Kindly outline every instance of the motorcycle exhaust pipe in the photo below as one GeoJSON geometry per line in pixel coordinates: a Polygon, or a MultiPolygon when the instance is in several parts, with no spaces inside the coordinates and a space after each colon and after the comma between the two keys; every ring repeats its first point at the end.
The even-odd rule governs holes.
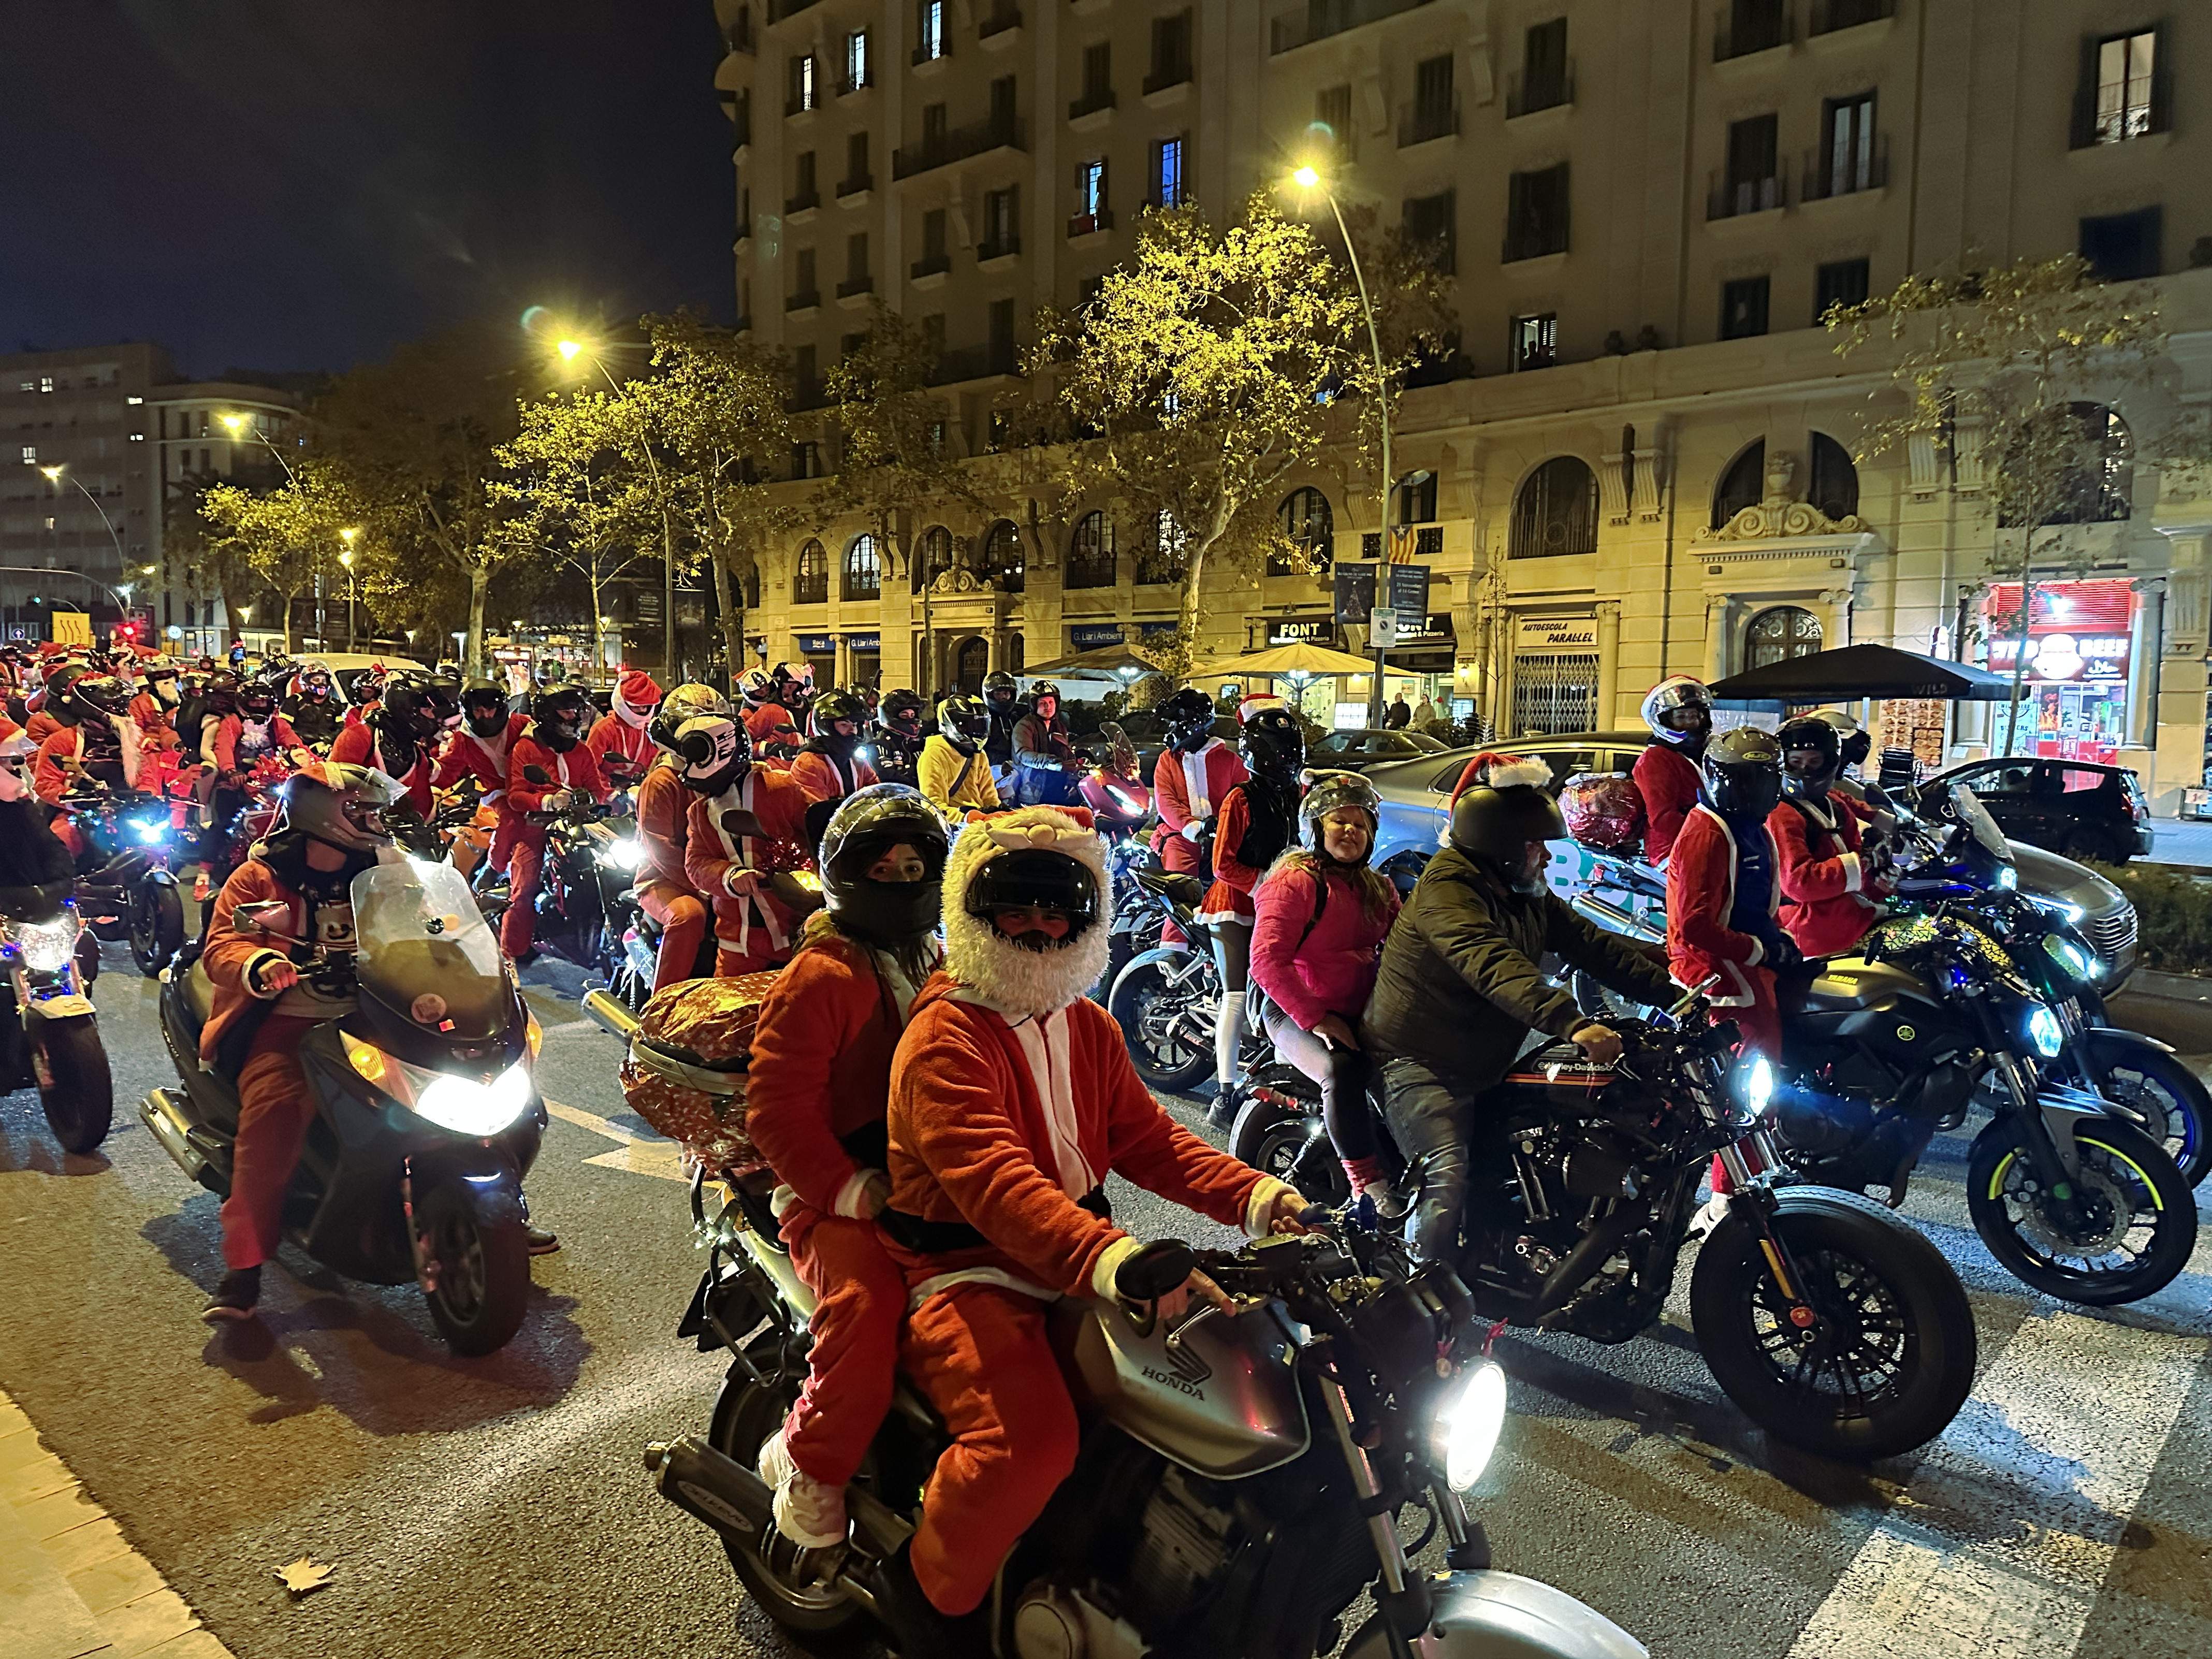
{"type": "Polygon", "coordinates": [[[601,988],[586,992],[581,999],[581,1006],[586,1015],[604,1030],[627,1042],[640,1030],[641,1024],[637,1017],[607,989],[601,988]]]}
{"type": "Polygon", "coordinates": [[[168,1089],[156,1087],[140,1102],[137,1114],[163,1149],[189,1177],[198,1181],[208,1166],[208,1159],[188,1140],[188,1122],[168,1089]]]}
{"type": "Polygon", "coordinates": [[[661,1496],[737,1544],[757,1550],[763,1537],[773,1530],[773,1492],[757,1474],[691,1434],[670,1442],[648,1443],[643,1463],[661,1496]]]}

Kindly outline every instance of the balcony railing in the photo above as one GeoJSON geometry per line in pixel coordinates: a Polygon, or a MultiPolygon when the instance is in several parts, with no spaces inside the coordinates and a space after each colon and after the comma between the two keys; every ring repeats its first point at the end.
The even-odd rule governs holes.
{"type": "Polygon", "coordinates": [[[1869,153],[1849,155],[1839,158],[1831,149],[1808,154],[1802,175],[1801,200],[1820,200],[1887,187],[1888,170],[1888,146],[1886,135],[1878,136],[1869,153]]]}
{"type": "Polygon", "coordinates": [[[1103,209],[1098,211],[1072,216],[1067,223],[1067,235],[1071,240],[1113,228],[1114,216],[1110,210],[1103,209]]]}
{"type": "Polygon", "coordinates": [[[1398,145],[1401,149],[1446,137],[1456,137],[1460,131],[1460,112],[1455,100],[1449,104],[1424,104],[1418,101],[1401,107],[1398,125],[1398,145]]]}
{"type": "Polygon", "coordinates": [[[918,281],[934,276],[948,273],[951,266],[949,255],[943,253],[927,254],[910,265],[910,279],[918,281]]]}
{"type": "Polygon", "coordinates": [[[1811,0],[1807,34],[1815,37],[1895,16],[1896,0],[1811,0]]]}
{"type": "Polygon", "coordinates": [[[948,34],[934,40],[925,40],[914,49],[910,61],[916,67],[947,58],[951,55],[951,40],[948,34]]]}
{"type": "Polygon", "coordinates": [[[1020,27],[1024,20],[1019,6],[1001,3],[979,22],[977,31],[978,40],[988,40],[1010,29],[1020,27]]]}
{"type": "Polygon", "coordinates": [[[1011,341],[951,350],[943,354],[927,380],[930,386],[941,386],[1018,373],[1018,351],[1011,341]]]}
{"type": "Polygon", "coordinates": [[[1505,114],[1509,119],[1573,103],[1575,95],[1575,64],[1571,58],[1563,67],[1525,78],[1520,70],[1509,73],[1505,114]]]}
{"type": "Polygon", "coordinates": [[[787,198],[785,210],[787,217],[801,212],[817,209],[821,204],[818,190],[807,190],[787,198]]]}
{"type": "Polygon", "coordinates": [[[818,3],[820,0],[769,0],[769,21],[774,23],[799,14],[818,3]]]}
{"type": "Polygon", "coordinates": [[[976,254],[979,262],[986,262],[1017,254],[1020,252],[1021,244],[1018,234],[1009,233],[986,240],[977,246],[976,254]]]}
{"type": "Polygon", "coordinates": [[[1193,68],[1187,60],[1158,66],[1143,80],[1141,90],[1147,96],[1189,82],[1193,79],[1193,68]]]}
{"type": "Polygon", "coordinates": [[[875,287],[873,276],[868,274],[861,274],[849,277],[837,285],[836,291],[838,298],[846,299],[872,294],[875,287]]]}
{"type": "Polygon", "coordinates": [[[870,88],[874,84],[872,69],[864,69],[856,76],[849,72],[841,74],[836,84],[836,95],[842,98],[870,88]]]}
{"type": "Polygon", "coordinates": [[[872,173],[867,173],[850,177],[839,182],[836,187],[836,195],[842,200],[870,190],[873,185],[872,173]]]}
{"type": "Polygon", "coordinates": [[[757,40],[750,11],[743,9],[723,33],[726,52],[736,53],[752,54],[757,51],[757,40]]]}
{"type": "Polygon", "coordinates": [[[1547,222],[1510,226],[1501,248],[1501,264],[1568,252],[1569,249],[1569,229],[1564,220],[1557,224],[1547,222]]]}
{"type": "Polygon", "coordinates": [[[1308,0],[1302,12],[1295,9],[1271,20],[1269,52],[1276,55],[1431,3],[1431,0],[1308,0]]]}
{"type": "Polygon", "coordinates": [[[1795,17],[1788,0],[1776,0],[1771,5],[1741,8],[1740,15],[1724,10],[1716,14],[1714,62],[1723,62],[1792,44],[1796,38],[1795,17]]]}
{"type": "Polygon", "coordinates": [[[926,137],[915,144],[901,148],[893,154],[893,177],[896,181],[1001,148],[1026,151],[1026,125],[1019,118],[995,117],[926,137]]]}
{"type": "Polygon", "coordinates": [[[785,107],[787,118],[816,112],[820,108],[818,94],[810,96],[793,94],[787,95],[785,107]]]}
{"type": "Polygon", "coordinates": [[[1725,178],[1717,172],[1710,175],[1708,221],[1718,221],[1784,208],[1788,205],[1788,182],[1786,168],[1778,164],[1774,173],[1761,177],[1725,178]]]}
{"type": "Polygon", "coordinates": [[[1117,107],[1115,92],[1109,88],[1086,93],[1069,103],[1068,118],[1072,121],[1098,112],[1117,107]]]}
{"type": "Polygon", "coordinates": [[[793,293],[787,297],[786,306],[787,312],[791,313],[818,307],[820,301],[819,289],[811,288],[793,293]]]}

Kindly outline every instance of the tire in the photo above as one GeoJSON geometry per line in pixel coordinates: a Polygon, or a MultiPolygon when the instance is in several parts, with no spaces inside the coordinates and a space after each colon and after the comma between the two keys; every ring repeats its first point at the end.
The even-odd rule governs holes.
{"type": "Polygon", "coordinates": [[[45,1114],[58,1143],[69,1152],[88,1155],[102,1144],[112,1126],[113,1095],[109,1064],[93,1016],[79,1015],[58,1019],[33,1022],[30,1036],[32,1065],[45,1114]]]}
{"type": "Polygon", "coordinates": [[[1249,1095],[1232,1126],[1230,1145],[1231,1154],[1249,1166],[1288,1182],[1310,1201],[1338,1209],[1350,1199],[1350,1186],[1316,1109],[1308,1111],[1297,1105],[1249,1095]]]}
{"type": "Polygon", "coordinates": [[[434,1287],[424,1291],[431,1314],[448,1346],[458,1355],[474,1357],[495,1352],[515,1335],[526,1310],[532,1280],[526,1224],[514,1193],[495,1188],[485,1193],[459,1182],[436,1184],[417,1204],[416,1218],[435,1274],[434,1287]]]}
{"type": "Polygon", "coordinates": [[[2165,1287],[2186,1267],[2197,1232],[2197,1206],[2182,1175],[2156,1141],[2117,1118],[2086,1121],[2074,1131],[2094,1202],[2105,1212],[2115,1191],[2128,1203],[2135,1220],[2118,1240],[2095,1254],[2075,1252],[2033,1236],[2043,1227],[2040,1208],[2018,1186],[2027,1168],[2009,1119],[2001,1117],[1984,1128],[1972,1144],[1967,1177],[1967,1200],[1975,1230],[2002,1265],[2033,1289],[2079,1305],[2109,1306],[2137,1301],[2165,1287]],[[2106,1270],[2090,1265],[2118,1252],[2123,1264],[2106,1270]]]}
{"type": "Polygon", "coordinates": [[[1136,957],[1113,983],[1105,1006],[1121,1029],[1135,1067],[1150,1088],[1170,1092],[1184,1092],[1195,1086],[1213,1070],[1215,1055],[1211,1042],[1199,1043],[1169,1028],[1174,1019],[1205,996],[1201,988],[1218,988],[1218,981],[1209,961],[1182,988],[1169,983],[1171,970],[1192,961],[1191,952],[1162,950],[1136,957]]]}
{"type": "Polygon", "coordinates": [[[2143,1112],[2153,1126],[2148,1132],[2174,1162],[2185,1185],[2193,1190],[2212,1172],[2212,1093],[2195,1073],[2176,1056],[2159,1049],[2132,1045],[2114,1050],[2097,1092],[2110,1100],[2143,1112]],[[2162,1119],[2166,1127],[2162,1136],[2156,1127],[2162,1119]]]}
{"type": "Polygon", "coordinates": [[[1978,1344],[1970,1303],[1954,1270],[1928,1239],[1887,1212],[1856,1195],[1814,1188],[1778,1192],[1775,1229],[1808,1282],[1802,1289],[1827,1325],[1806,1340],[1794,1334],[1754,1229],[1741,1215],[1730,1215],[1700,1247],[1690,1285],[1692,1328],[1709,1367],[1724,1391],[1760,1427],[1778,1439],[1822,1455],[1859,1463],[1899,1455],[1934,1439],[1957,1414],[1973,1384],[1978,1344]],[[1804,1341],[1826,1344],[1838,1329],[1879,1345],[1889,1361],[1869,1396],[1852,1397],[1870,1381],[1863,1370],[1850,1377],[1814,1349],[1807,1376],[1804,1341]]]}
{"type": "Polygon", "coordinates": [[[133,961],[145,977],[156,978],[183,944],[185,931],[182,898],[174,883],[143,884],[131,907],[129,940],[133,961]]]}
{"type": "MultiPolygon", "coordinates": [[[[774,1535],[763,1540],[765,1550],[749,1550],[725,1537],[723,1541],[732,1568],[749,1599],[802,1650],[828,1656],[855,1652],[875,1634],[873,1623],[856,1604],[785,1575],[777,1565],[791,1560],[791,1547],[774,1535]]],[[[756,1468],[760,1445],[781,1426],[797,1395],[797,1378],[781,1387],[767,1388],[732,1376],[718,1399],[708,1439],[714,1448],[748,1468],[756,1468]]],[[[748,1351],[760,1370],[772,1378],[777,1375],[781,1333],[772,1329],[757,1340],[748,1351]]]]}

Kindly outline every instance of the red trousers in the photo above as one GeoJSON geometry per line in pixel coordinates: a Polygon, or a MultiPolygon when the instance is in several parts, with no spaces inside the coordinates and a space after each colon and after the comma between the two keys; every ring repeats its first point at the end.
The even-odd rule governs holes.
{"type": "Polygon", "coordinates": [[[690,889],[672,882],[655,881],[637,888],[640,906],[664,929],[659,946],[653,989],[656,991],[693,976],[711,917],[706,902],[690,889]]]}
{"type": "Polygon", "coordinates": [[[258,1266],[273,1255],[281,1240],[283,1201],[313,1114],[297,1050],[300,1042],[319,1020],[270,1014],[255,1034],[239,1078],[240,1121],[234,1147],[231,1191],[221,1207],[223,1255],[227,1267],[240,1269],[258,1266]]]}
{"type": "Polygon", "coordinates": [[[852,1480],[891,1404],[908,1290],[904,1275],[888,1253],[874,1223],[828,1215],[801,1203],[785,1214],[781,1232],[799,1277],[817,1298],[811,1321],[808,1378],[787,1423],[785,1445],[801,1472],[826,1485],[841,1487],[852,1480]]]}
{"type": "Polygon", "coordinates": [[[754,927],[747,951],[741,953],[727,943],[718,941],[715,977],[736,977],[767,971],[787,964],[793,953],[790,945],[777,947],[763,928],[754,927]]]}
{"type": "Polygon", "coordinates": [[[939,1611],[957,1617],[981,1605],[1006,1554],[1073,1469],[1080,1441],[1076,1413],[1047,1337],[1046,1304],[1029,1296],[988,1285],[962,1284],[928,1299],[908,1316],[901,1360],[943,1418],[952,1437],[924,1492],[924,1516],[910,1546],[910,1561],[919,1585],[939,1611]]]}
{"type": "MultiPolygon", "coordinates": [[[[1162,867],[1168,872],[1198,874],[1203,881],[1210,882],[1210,873],[1203,869],[1201,854],[1198,845],[1178,834],[1171,834],[1163,829],[1156,834],[1155,842],[1162,867]]],[[[1163,924],[1161,938],[1164,945],[1174,945],[1190,943],[1185,934],[1171,920],[1163,924]]]]}
{"type": "MultiPolygon", "coordinates": [[[[1734,1019],[1741,1033],[1737,1054],[1762,1054],[1778,1066],[1782,1050],[1782,1032],[1774,975],[1767,968],[1754,966],[1740,969],[1751,988],[1753,1001],[1746,1006],[1713,1008],[1712,1016],[1716,1020],[1734,1019]]],[[[1710,1167],[1712,1192],[1724,1194],[1734,1188],[1717,1155],[1710,1167]]],[[[1750,1146],[1743,1147],[1744,1154],[1754,1174],[1759,1172],[1759,1159],[1750,1146]]]]}
{"type": "MultiPolygon", "coordinates": [[[[532,948],[534,932],[534,904],[539,888],[545,840],[543,827],[519,824],[509,842],[508,859],[505,866],[509,877],[509,903],[501,921],[500,942],[505,955],[518,961],[532,948]]],[[[507,838],[507,826],[503,824],[493,848],[495,868],[499,838],[507,838]]]]}

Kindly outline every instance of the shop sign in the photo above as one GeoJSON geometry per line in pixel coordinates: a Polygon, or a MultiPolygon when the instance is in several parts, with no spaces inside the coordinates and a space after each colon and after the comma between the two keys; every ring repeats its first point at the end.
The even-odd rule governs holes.
{"type": "Polygon", "coordinates": [[[853,634],[844,636],[846,644],[849,651],[860,653],[876,653],[880,652],[880,634],[853,634]]]}
{"type": "Polygon", "coordinates": [[[1566,616],[1523,616],[1517,618],[1516,650],[1529,653],[1588,653],[1597,649],[1596,620],[1594,615],[1566,616]]]}
{"type": "Polygon", "coordinates": [[[1269,619],[1267,625],[1267,643],[1274,645],[1325,641],[1331,637],[1334,627],[1332,620],[1326,617],[1280,617],[1269,619]]]}
{"type": "Polygon", "coordinates": [[[1431,568],[1425,565],[1395,563],[1388,567],[1386,605],[1404,618],[1425,617],[1428,613],[1431,568]]]}
{"type": "MultiPolygon", "coordinates": [[[[2070,680],[2084,674],[2108,678],[2124,675],[2130,642],[2126,635],[2075,636],[2066,633],[2045,633],[2031,639],[2028,650],[2029,678],[2050,680],[2070,680]]],[[[2001,672],[2011,670],[2018,654],[2019,641],[2016,638],[1992,640],[1989,655],[1991,670],[2001,672]]]]}
{"type": "Polygon", "coordinates": [[[1122,624],[1114,623],[1071,625],[1066,631],[1071,648],[1079,650],[1103,647],[1123,643],[1122,624]]]}
{"type": "Polygon", "coordinates": [[[804,654],[833,654],[836,648],[836,637],[827,634],[797,635],[796,640],[798,649],[804,654]]]}

